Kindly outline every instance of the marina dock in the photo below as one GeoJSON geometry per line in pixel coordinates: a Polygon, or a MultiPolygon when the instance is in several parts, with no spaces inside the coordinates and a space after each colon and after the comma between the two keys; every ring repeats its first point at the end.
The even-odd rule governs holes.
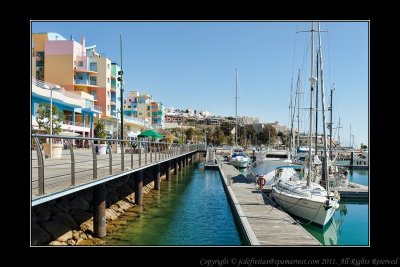
{"type": "Polygon", "coordinates": [[[223,156],[217,155],[218,164],[226,193],[237,220],[245,237],[249,245],[282,246],[318,246],[322,244],[307,231],[295,220],[280,208],[261,191],[233,166],[224,160],[223,156]]]}

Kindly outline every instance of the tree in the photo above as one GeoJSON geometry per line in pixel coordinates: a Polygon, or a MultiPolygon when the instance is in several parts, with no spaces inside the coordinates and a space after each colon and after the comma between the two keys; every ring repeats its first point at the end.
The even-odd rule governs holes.
{"type": "MultiPolygon", "coordinates": [[[[106,130],[105,128],[105,124],[103,120],[99,120],[96,124],[94,130],[94,134],[96,138],[106,138],[107,136],[106,130]]],[[[105,141],[100,141],[100,143],[105,143],[105,141]]],[[[96,140],[95,142],[97,142],[96,140]]]]}
{"type": "Polygon", "coordinates": [[[362,142],[361,144],[361,149],[368,149],[368,146],[363,144],[362,142]]]}
{"type": "Polygon", "coordinates": [[[218,146],[226,143],[226,138],[223,131],[222,132],[221,127],[216,127],[216,128],[212,135],[212,142],[213,144],[218,146]]]}
{"type": "Polygon", "coordinates": [[[186,140],[192,140],[193,134],[194,134],[194,130],[191,128],[189,128],[185,130],[186,140]]]}
{"type": "Polygon", "coordinates": [[[223,122],[220,127],[226,137],[229,137],[231,134],[231,132],[234,127],[234,126],[227,122],[223,122]]]}
{"type": "Polygon", "coordinates": [[[259,132],[258,139],[261,143],[270,143],[277,134],[277,132],[275,128],[270,125],[265,126],[263,129],[260,133],[259,132]]]}
{"type": "MultiPolygon", "coordinates": [[[[50,134],[50,104],[39,103],[39,108],[37,112],[38,115],[36,119],[37,122],[39,127],[40,128],[44,130],[46,134],[50,134]]],[[[54,135],[58,135],[61,131],[61,125],[64,120],[64,116],[62,110],[59,111],[57,106],[56,105],[52,105],[52,123],[53,125],[52,130],[52,134],[54,135]]]]}

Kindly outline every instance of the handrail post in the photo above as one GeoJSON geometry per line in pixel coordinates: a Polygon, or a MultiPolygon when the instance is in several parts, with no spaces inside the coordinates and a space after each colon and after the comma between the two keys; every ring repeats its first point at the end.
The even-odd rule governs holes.
{"type": "Polygon", "coordinates": [[[133,169],[133,143],[131,140],[130,145],[131,162],[131,169],[133,169]]]}
{"type": "Polygon", "coordinates": [[[96,149],[94,145],[94,141],[92,139],[92,147],[93,163],[93,180],[97,179],[97,160],[96,149]]]}
{"type": "Polygon", "coordinates": [[[108,145],[109,153],[109,173],[111,176],[112,172],[112,148],[111,141],[109,141],[107,145],[108,145]]]}
{"type": "Polygon", "coordinates": [[[75,186],[76,182],[75,169],[75,161],[73,149],[74,147],[72,140],[73,139],[68,139],[70,149],[71,161],[71,186],[75,186]]]}
{"type": "Polygon", "coordinates": [[[150,153],[150,163],[152,163],[152,148],[151,143],[149,143],[150,153]]]}
{"type": "Polygon", "coordinates": [[[43,154],[40,146],[39,139],[36,137],[34,137],[34,140],[36,148],[37,153],[38,165],[39,166],[38,171],[38,194],[40,195],[44,195],[44,167],[43,154]]]}
{"type": "Polygon", "coordinates": [[[148,143],[145,143],[144,147],[145,155],[145,165],[147,165],[147,155],[148,143]]]}
{"type": "Polygon", "coordinates": [[[121,147],[121,171],[124,171],[124,143],[122,140],[120,145],[121,147]]]}
{"type": "Polygon", "coordinates": [[[141,165],[141,142],[138,142],[139,152],[139,168],[141,165]]]}
{"type": "Polygon", "coordinates": [[[161,159],[161,155],[160,144],[157,144],[158,154],[158,161],[162,160],[161,159]]]}

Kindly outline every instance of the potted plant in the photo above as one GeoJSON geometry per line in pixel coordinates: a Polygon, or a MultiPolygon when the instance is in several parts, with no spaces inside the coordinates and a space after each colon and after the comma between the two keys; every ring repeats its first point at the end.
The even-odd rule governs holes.
{"type": "MultiPolygon", "coordinates": [[[[106,138],[107,136],[104,121],[100,120],[95,124],[94,134],[96,138],[106,138]]],[[[105,141],[100,141],[100,143],[97,141],[95,141],[96,153],[98,155],[102,154],[106,154],[107,149],[107,145],[105,141]]]]}
{"type": "MultiPolygon", "coordinates": [[[[40,103],[38,108],[36,120],[40,129],[46,134],[50,134],[50,104],[40,103]]],[[[63,112],[58,110],[58,108],[56,105],[52,105],[52,135],[58,135],[61,131],[61,123],[63,122],[64,118],[63,112]]],[[[64,145],[53,139],[52,150],[52,158],[61,158],[62,150],[63,146],[64,145]]],[[[50,143],[44,142],[43,145],[45,157],[50,157],[50,143]]]]}

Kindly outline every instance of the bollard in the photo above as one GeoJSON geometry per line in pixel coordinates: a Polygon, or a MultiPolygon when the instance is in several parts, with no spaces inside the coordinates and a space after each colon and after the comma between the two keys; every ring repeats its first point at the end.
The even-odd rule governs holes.
{"type": "Polygon", "coordinates": [[[95,237],[101,238],[106,236],[106,223],[105,208],[106,204],[105,197],[106,196],[105,183],[103,183],[93,187],[93,228],[95,237]]]}
{"type": "Polygon", "coordinates": [[[231,186],[232,180],[232,175],[229,174],[227,177],[227,182],[228,186],[231,186]]]}

